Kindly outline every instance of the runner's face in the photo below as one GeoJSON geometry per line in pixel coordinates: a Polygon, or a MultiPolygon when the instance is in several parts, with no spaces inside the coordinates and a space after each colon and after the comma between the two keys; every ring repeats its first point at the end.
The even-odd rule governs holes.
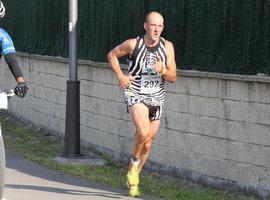
{"type": "Polygon", "coordinates": [[[145,22],[144,27],[146,31],[146,34],[150,40],[151,39],[154,42],[159,41],[161,33],[162,33],[164,27],[163,20],[162,16],[158,14],[154,13],[155,14],[150,14],[148,18],[147,22],[145,22]]]}

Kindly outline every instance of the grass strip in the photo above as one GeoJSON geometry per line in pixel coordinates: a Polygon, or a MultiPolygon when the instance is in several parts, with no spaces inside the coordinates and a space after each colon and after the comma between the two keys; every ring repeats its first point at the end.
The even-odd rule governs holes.
{"type": "MultiPolygon", "coordinates": [[[[6,114],[0,113],[0,121],[2,128],[3,135],[6,147],[10,148],[27,159],[38,163],[43,166],[60,171],[67,174],[72,175],[91,181],[118,188],[125,188],[125,181],[127,166],[122,163],[113,163],[108,155],[104,156],[107,160],[109,164],[108,165],[99,167],[82,165],[64,165],[58,163],[53,159],[63,153],[63,145],[53,137],[41,131],[24,127],[23,125],[18,125],[12,120],[8,118],[6,114]]],[[[224,191],[201,186],[192,183],[188,181],[178,179],[174,179],[168,176],[164,176],[151,173],[143,173],[140,177],[140,186],[143,193],[170,200],[254,200],[257,198],[250,196],[246,196],[237,192],[229,191],[224,191]]]]}

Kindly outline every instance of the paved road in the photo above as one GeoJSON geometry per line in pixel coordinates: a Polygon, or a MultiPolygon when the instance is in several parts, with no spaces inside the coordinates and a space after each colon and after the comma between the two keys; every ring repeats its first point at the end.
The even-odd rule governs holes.
{"type": "MultiPolygon", "coordinates": [[[[7,165],[6,168],[6,187],[4,197],[5,200],[111,200],[119,199],[126,200],[130,200],[135,198],[127,197],[127,190],[114,189],[100,185],[95,183],[91,183],[71,176],[64,175],[57,171],[45,168],[35,163],[26,160],[19,156],[11,150],[6,150],[7,165]]],[[[157,199],[150,196],[143,196],[139,199],[148,199],[150,200],[157,199]]]]}

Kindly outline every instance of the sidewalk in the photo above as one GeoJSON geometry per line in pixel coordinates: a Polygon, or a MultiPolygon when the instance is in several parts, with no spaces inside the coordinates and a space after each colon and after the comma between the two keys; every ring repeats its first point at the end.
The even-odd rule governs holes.
{"type": "MultiPolygon", "coordinates": [[[[91,183],[78,178],[62,174],[57,171],[45,168],[33,162],[26,160],[19,156],[11,150],[6,150],[6,175],[5,180],[6,186],[4,196],[4,200],[76,200],[113,200],[117,199],[128,200],[135,199],[127,196],[128,191],[126,190],[115,189],[94,183],[91,183]]],[[[138,199],[153,200],[158,198],[156,198],[142,194],[142,197],[138,199]]]]}

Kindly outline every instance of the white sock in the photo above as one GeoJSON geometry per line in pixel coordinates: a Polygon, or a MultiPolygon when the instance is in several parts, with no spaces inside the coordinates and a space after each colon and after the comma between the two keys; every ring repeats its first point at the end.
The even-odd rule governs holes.
{"type": "Polygon", "coordinates": [[[130,158],[132,159],[130,159],[132,164],[136,166],[138,166],[139,162],[140,164],[140,159],[137,159],[133,157],[130,158]]]}

